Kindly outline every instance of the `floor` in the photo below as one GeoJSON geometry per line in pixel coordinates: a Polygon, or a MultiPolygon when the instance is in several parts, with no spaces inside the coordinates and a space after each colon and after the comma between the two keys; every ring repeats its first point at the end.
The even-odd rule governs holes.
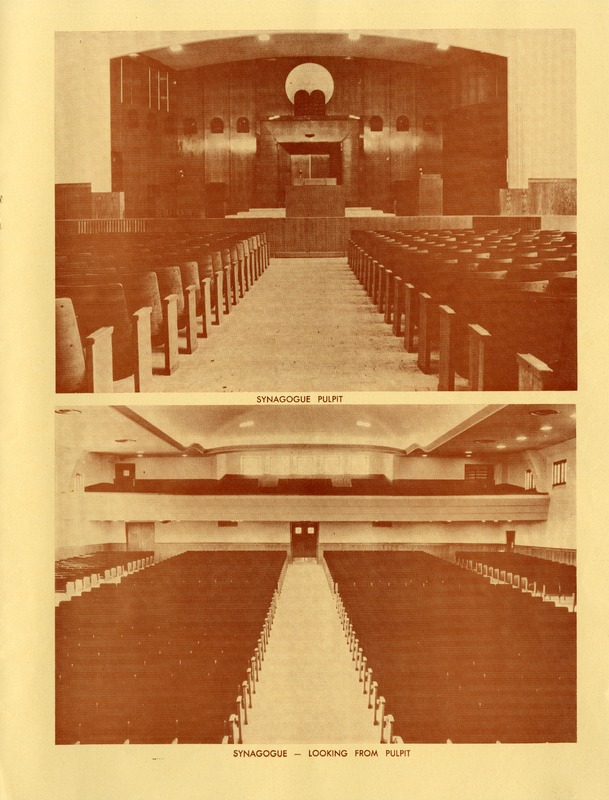
{"type": "MultiPolygon", "coordinates": [[[[436,374],[426,375],[417,368],[416,354],[406,353],[402,342],[385,322],[348,266],[346,258],[274,258],[259,280],[207,339],[200,339],[197,351],[190,355],[181,355],[179,367],[172,376],[153,375],[150,392],[304,392],[313,390],[335,393],[350,391],[436,391],[438,379],[436,374]]],[[[158,363],[162,365],[162,353],[155,353],[158,363]]],[[[464,380],[456,389],[466,389],[464,380]]]]}
{"type": "Polygon", "coordinates": [[[292,562],[287,569],[264,662],[250,712],[248,725],[243,728],[243,744],[316,744],[379,743],[381,729],[373,724],[373,712],[367,708],[367,700],[356,672],[323,567],[314,561],[292,562]]]}

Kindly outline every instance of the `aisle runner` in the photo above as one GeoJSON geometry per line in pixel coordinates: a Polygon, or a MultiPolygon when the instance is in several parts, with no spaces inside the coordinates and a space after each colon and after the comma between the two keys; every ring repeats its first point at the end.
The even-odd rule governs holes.
{"type": "Polygon", "coordinates": [[[313,562],[296,563],[288,567],[249,723],[244,729],[244,744],[278,744],[307,743],[328,744],[377,742],[380,737],[379,727],[375,727],[356,673],[322,566],[313,562]]]}
{"type": "MultiPolygon", "coordinates": [[[[179,367],[172,376],[153,376],[151,391],[187,391],[300,392],[315,389],[321,392],[412,390],[417,391],[436,391],[438,376],[423,374],[417,367],[417,354],[404,351],[403,340],[395,336],[368,297],[344,258],[294,259],[272,259],[269,267],[247,295],[213,331],[210,339],[200,339],[197,351],[191,355],[180,355],[179,367]]],[[[465,388],[462,380],[457,388],[465,388]]]]}

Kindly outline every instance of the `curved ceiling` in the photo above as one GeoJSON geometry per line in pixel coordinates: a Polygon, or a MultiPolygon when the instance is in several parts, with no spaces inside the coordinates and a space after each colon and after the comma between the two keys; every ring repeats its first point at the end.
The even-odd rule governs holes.
{"type": "Polygon", "coordinates": [[[258,59],[343,57],[402,61],[432,67],[448,66],[473,57],[496,58],[488,53],[450,45],[451,31],[439,31],[419,32],[399,31],[367,33],[361,32],[281,32],[238,34],[227,32],[193,32],[181,34],[167,33],[167,45],[122,55],[146,55],[175,70],[186,70],[208,65],[258,59]],[[421,40],[421,33],[431,36],[429,41],[421,40]]]}
{"type": "Polygon", "coordinates": [[[335,406],[313,405],[268,406],[264,405],[91,407],[57,409],[57,445],[79,442],[80,449],[94,452],[130,455],[137,453],[163,455],[210,452],[257,447],[314,446],[335,446],[378,447],[413,455],[427,453],[444,457],[462,457],[468,449],[475,456],[504,454],[549,446],[575,437],[575,407],[571,405],[505,405],[435,404],[431,405],[349,405],[335,406]]]}

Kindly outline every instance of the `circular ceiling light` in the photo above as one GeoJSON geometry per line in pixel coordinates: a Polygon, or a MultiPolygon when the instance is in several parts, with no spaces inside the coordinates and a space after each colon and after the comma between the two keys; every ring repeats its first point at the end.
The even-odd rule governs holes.
{"type": "Polygon", "coordinates": [[[310,93],[316,90],[321,90],[324,94],[326,103],[328,103],[332,96],[334,91],[334,82],[331,73],[324,67],[319,64],[308,62],[299,65],[290,71],[286,79],[285,88],[286,93],[291,103],[294,103],[294,96],[297,91],[304,90],[310,93]]]}

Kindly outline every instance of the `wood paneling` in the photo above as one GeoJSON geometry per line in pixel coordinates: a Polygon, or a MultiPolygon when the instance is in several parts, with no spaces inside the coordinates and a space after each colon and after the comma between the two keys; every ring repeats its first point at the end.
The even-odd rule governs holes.
{"type": "Polygon", "coordinates": [[[556,180],[552,179],[540,180],[531,179],[529,182],[528,195],[529,212],[533,214],[556,215],[576,215],[576,197],[577,193],[576,180],[556,180]]]}
{"type": "Polygon", "coordinates": [[[55,207],[56,219],[61,220],[92,218],[93,214],[91,183],[84,183],[82,184],[55,184],[55,207]]]}
{"type": "MultiPolygon", "coordinates": [[[[267,124],[269,117],[291,117],[294,110],[285,93],[285,80],[291,69],[307,60],[303,58],[282,58],[219,64],[170,75],[171,114],[175,116],[175,133],[160,120],[141,112],[148,109],[147,76],[151,59],[115,59],[111,69],[113,149],[123,157],[127,215],[199,215],[203,200],[202,189],[205,183],[226,183],[229,188],[229,210],[283,206],[282,156],[267,124]],[[216,116],[225,121],[224,133],[211,134],[209,121],[216,116]],[[236,133],[237,118],[246,117],[250,122],[250,133],[236,133]],[[196,132],[184,133],[184,119],[194,119],[196,132]],[[120,102],[120,63],[123,70],[123,98],[120,102]]],[[[342,144],[343,177],[348,203],[392,211],[397,190],[394,184],[415,179],[421,173],[444,174],[444,137],[444,118],[453,111],[505,101],[504,58],[472,55],[472,62],[452,71],[393,61],[335,58],[314,59],[334,75],[334,93],[327,106],[327,117],[355,117],[342,144]],[[399,133],[396,129],[397,116],[409,117],[410,129],[399,133]],[[383,131],[370,131],[370,117],[379,115],[383,120],[383,131]]],[[[469,165],[460,174],[471,173],[469,165]]]]}
{"type": "Polygon", "coordinates": [[[256,134],[257,122],[255,95],[239,64],[232,64],[230,71],[230,103],[229,116],[230,158],[229,169],[230,174],[229,187],[229,210],[235,211],[247,209],[255,205],[255,175],[257,140],[256,134]],[[248,120],[250,129],[248,134],[237,132],[237,120],[243,117],[248,120]]]}
{"type": "Polygon", "coordinates": [[[343,186],[288,186],[286,190],[286,214],[287,218],[296,217],[345,217],[345,194],[343,186]]]}

